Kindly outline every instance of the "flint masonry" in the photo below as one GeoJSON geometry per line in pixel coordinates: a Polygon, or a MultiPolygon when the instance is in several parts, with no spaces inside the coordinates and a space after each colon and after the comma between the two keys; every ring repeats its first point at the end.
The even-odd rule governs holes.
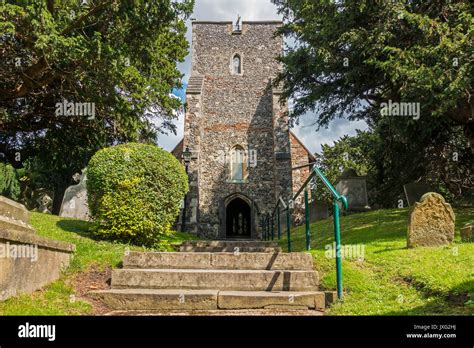
{"type": "Polygon", "coordinates": [[[193,21],[192,36],[192,70],[186,93],[186,109],[183,139],[172,152],[178,159],[182,159],[183,150],[191,153],[187,162],[190,190],[186,197],[184,223],[182,214],[179,219],[178,228],[210,239],[260,239],[262,235],[260,223],[262,217],[271,212],[279,195],[287,202],[296,188],[308,174],[308,168],[292,171],[292,166],[306,164],[313,159],[311,154],[289,129],[286,103],[280,103],[280,91],[272,85],[272,81],[282,67],[276,59],[283,52],[283,38],[273,36],[281,21],[245,22],[235,25],[231,22],[213,22],[193,21]]]}

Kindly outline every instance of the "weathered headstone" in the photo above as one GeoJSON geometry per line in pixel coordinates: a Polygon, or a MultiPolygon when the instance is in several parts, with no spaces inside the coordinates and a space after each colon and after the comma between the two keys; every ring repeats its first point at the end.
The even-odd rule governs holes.
{"type": "Polygon", "coordinates": [[[34,200],[35,206],[34,211],[37,211],[43,213],[47,213],[51,214],[52,208],[53,199],[51,198],[52,194],[48,191],[42,188],[34,191],[33,190],[32,196],[33,202],[34,200]]]}
{"type": "Polygon", "coordinates": [[[437,193],[429,192],[421,197],[420,202],[416,202],[413,206],[410,212],[407,240],[407,247],[430,246],[437,246],[451,243],[454,239],[455,217],[454,211],[449,203],[446,203],[444,197],[437,193]]]}
{"type": "Polygon", "coordinates": [[[461,229],[461,240],[464,242],[474,242],[474,225],[472,222],[471,224],[467,224],[463,227],[461,229]]]}
{"type": "Polygon", "coordinates": [[[336,185],[336,190],[342,195],[346,196],[348,201],[349,211],[361,211],[370,209],[368,202],[366,179],[364,176],[358,176],[354,169],[346,169],[336,185]]]}
{"type": "Polygon", "coordinates": [[[324,201],[316,201],[318,200],[309,203],[310,213],[310,221],[313,222],[318,220],[322,220],[330,218],[329,217],[329,213],[328,204],[324,201]]]}
{"type": "Polygon", "coordinates": [[[86,170],[83,170],[80,180],[79,184],[68,187],[65,192],[59,215],[63,217],[68,217],[83,220],[89,221],[90,219],[89,210],[87,200],[87,196],[86,181],[87,179],[86,170]]]}
{"type": "Polygon", "coordinates": [[[409,206],[412,207],[415,202],[419,202],[420,198],[426,193],[433,191],[428,184],[424,183],[423,183],[411,182],[413,183],[406,184],[403,186],[406,198],[409,206]]]}

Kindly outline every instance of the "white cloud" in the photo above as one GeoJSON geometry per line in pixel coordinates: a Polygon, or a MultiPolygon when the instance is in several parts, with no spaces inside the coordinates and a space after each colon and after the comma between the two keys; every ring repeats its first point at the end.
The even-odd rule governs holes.
{"type": "MultiPolygon", "coordinates": [[[[196,0],[193,17],[197,20],[222,21],[235,21],[239,13],[243,21],[260,20],[277,20],[281,19],[276,10],[276,6],[271,3],[270,0],[196,0]]],[[[341,119],[335,120],[330,124],[328,129],[322,129],[315,133],[316,126],[311,126],[311,119],[315,115],[308,114],[301,118],[300,126],[292,130],[312,152],[320,152],[322,143],[331,143],[345,134],[351,135],[355,134],[355,129],[365,129],[367,128],[364,122],[352,122],[341,119]]],[[[176,122],[177,128],[177,135],[161,135],[158,142],[164,149],[171,151],[182,138],[183,134],[184,119],[181,115],[176,122]]],[[[184,81],[188,81],[191,68],[191,57],[189,54],[184,63],[179,64],[179,69],[184,75],[184,81]]],[[[188,29],[187,36],[188,41],[191,45],[191,20],[187,24],[188,29]]]]}
{"type": "Polygon", "coordinates": [[[321,144],[328,144],[332,145],[334,141],[345,135],[355,135],[357,129],[362,130],[367,130],[368,127],[365,121],[349,121],[345,119],[336,119],[330,122],[327,128],[322,128],[316,132],[317,126],[313,124],[315,123],[316,115],[313,113],[307,113],[300,118],[299,125],[292,130],[295,134],[307,147],[312,153],[317,152],[321,152],[321,144]]]}

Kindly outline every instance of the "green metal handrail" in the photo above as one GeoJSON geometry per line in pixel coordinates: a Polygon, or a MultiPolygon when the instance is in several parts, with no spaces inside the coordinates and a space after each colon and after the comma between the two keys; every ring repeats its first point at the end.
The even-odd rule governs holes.
{"type": "Polygon", "coordinates": [[[341,202],[342,207],[347,210],[348,206],[347,198],[343,195],[340,195],[337,191],[325,176],[320,169],[315,166],[311,169],[310,174],[303,184],[293,196],[287,205],[280,195],[275,206],[271,214],[267,214],[262,220],[263,224],[264,240],[274,239],[274,230],[273,225],[276,217],[277,221],[278,240],[281,238],[281,212],[286,212],[287,237],[288,247],[288,252],[292,252],[291,231],[291,213],[292,205],[304,190],[305,220],[306,251],[311,249],[310,234],[309,199],[308,186],[312,179],[317,177],[321,180],[333,197],[334,228],[334,232],[336,247],[336,268],[337,290],[337,295],[339,299],[343,299],[342,274],[342,262],[340,254],[341,245],[339,216],[340,214],[339,202],[341,202]]]}

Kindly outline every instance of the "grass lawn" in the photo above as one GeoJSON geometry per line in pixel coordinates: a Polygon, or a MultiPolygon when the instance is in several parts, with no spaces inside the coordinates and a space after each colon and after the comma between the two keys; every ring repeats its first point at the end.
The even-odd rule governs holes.
{"type": "MultiPolygon", "coordinates": [[[[30,294],[25,294],[0,302],[0,315],[80,315],[93,313],[93,305],[84,299],[78,291],[78,287],[85,291],[89,290],[87,284],[104,283],[102,278],[106,275],[105,271],[120,265],[121,260],[126,250],[151,250],[125,244],[94,240],[88,229],[90,223],[78,220],[61,218],[57,216],[38,213],[31,213],[30,224],[36,229],[38,234],[47,237],[76,244],[76,251],[70,266],[65,273],[62,278],[43,289],[30,294]]],[[[193,238],[189,234],[176,233],[173,238],[168,239],[169,245],[161,251],[171,250],[174,244],[179,244],[184,240],[193,238]]]]}
{"type": "MultiPolygon", "coordinates": [[[[474,209],[456,209],[456,240],[451,246],[410,249],[406,249],[407,209],[373,211],[341,217],[342,245],[364,245],[364,259],[348,258],[343,261],[343,280],[345,299],[343,303],[337,303],[328,311],[329,315],[432,315],[451,314],[474,315],[474,243],[460,243],[459,230],[465,223],[474,221],[474,209]]],[[[87,222],[32,212],[31,223],[40,235],[76,244],[77,249],[71,265],[61,279],[32,294],[24,294],[0,303],[0,315],[70,315],[99,314],[97,306],[83,295],[101,286],[110,275],[110,269],[119,266],[123,255],[127,248],[131,250],[149,250],[124,244],[94,240],[88,230],[87,222]]],[[[334,243],[332,220],[317,221],[311,226],[312,254],[321,278],[321,289],[335,289],[335,259],[325,255],[325,246],[334,243]]],[[[304,251],[304,226],[292,230],[293,251],[304,251]]],[[[169,249],[187,239],[195,239],[190,235],[178,233],[169,242],[169,249]]],[[[286,249],[287,241],[282,237],[281,246],[286,249]]]]}
{"type": "MultiPolygon", "coordinates": [[[[474,221],[474,209],[455,209],[456,219],[455,241],[452,245],[440,247],[422,247],[414,249],[406,249],[406,239],[408,216],[408,209],[375,210],[374,211],[341,217],[341,245],[359,245],[364,247],[364,259],[349,258],[343,259],[343,285],[345,293],[344,302],[335,304],[329,311],[331,315],[474,315],[474,243],[460,243],[460,227],[466,223],[474,221]]],[[[321,288],[334,290],[336,286],[335,267],[335,258],[326,257],[325,246],[334,243],[332,219],[317,222],[311,225],[311,253],[321,277],[321,288]]],[[[304,225],[292,230],[293,251],[303,251],[305,243],[304,225]]],[[[281,238],[281,245],[286,251],[287,239],[281,238]]]]}

